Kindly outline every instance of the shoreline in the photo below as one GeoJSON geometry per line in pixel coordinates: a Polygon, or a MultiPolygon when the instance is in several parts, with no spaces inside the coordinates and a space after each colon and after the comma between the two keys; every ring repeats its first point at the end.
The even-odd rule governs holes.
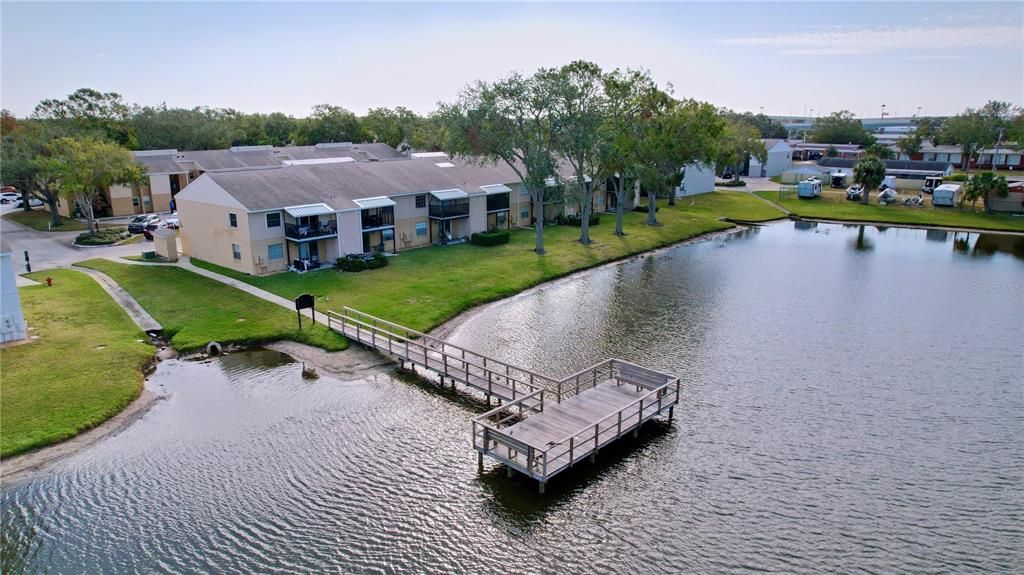
{"type": "Polygon", "coordinates": [[[465,323],[491,307],[513,299],[526,296],[557,282],[572,280],[584,274],[621,264],[629,261],[643,259],[671,249],[712,240],[717,237],[731,235],[767,224],[782,221],[785,217],[763,222],[752,222],[740,224],[734,221],[725,220],[734,225],[730,228],[702,233],[675,243],[662,246],[574,271],[568,274],[553,278],[534,285],[512,295],[496,300],[482,303],[460,313],[425,333],[439,339],[447,339],[453,334],[465,323]]]}
{"type": "Polygon", "coordinates": [[[788,218],[795,221],[803,221],[847,225],[869,225],[877,227],[894,227],[910,229],[931,230],[955,232],[1017,236],[1024,236],[1024,231],[1004,230],[999,230],[980,228],[939,225],[896,223],[879,221],[863,220],[848,220],[801,216],[792,212],[788,218]]]}
{"type": "Polygon", "coordinates": [[[125,430],[133,423],[142,417],[158,402],[169,396],[160,396],[144,387],[139,396],[124,409],[100,424],[63,441],[2,460],[2,472],[0,472],[0,482],[4,483],[21,479],[30,474],[39,471],[53,463],[81,452],[102,440],[125,430]]]}

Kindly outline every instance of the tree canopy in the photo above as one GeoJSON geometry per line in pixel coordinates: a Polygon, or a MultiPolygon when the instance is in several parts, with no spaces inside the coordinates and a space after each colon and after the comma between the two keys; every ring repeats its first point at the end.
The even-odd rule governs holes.
{"type": "Polygon", "coordinates": [[[844,110],[816,120],[809,134],[810,141],[819,143],[854,144],[865,146],[874,143],[875,139],[863,126],[861,122],[851,112],[844,110]]]}

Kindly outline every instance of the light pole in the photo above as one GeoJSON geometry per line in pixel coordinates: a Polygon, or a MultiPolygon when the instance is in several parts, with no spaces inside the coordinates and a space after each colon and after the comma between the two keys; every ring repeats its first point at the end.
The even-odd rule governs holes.
{"type": "Polygon", "coordinates": [[[881,107],[881,114],[879,126],[879,132],[881,132],[884,125],[884,119],[886,116],[886,104],[882,104],[881,107]]]}

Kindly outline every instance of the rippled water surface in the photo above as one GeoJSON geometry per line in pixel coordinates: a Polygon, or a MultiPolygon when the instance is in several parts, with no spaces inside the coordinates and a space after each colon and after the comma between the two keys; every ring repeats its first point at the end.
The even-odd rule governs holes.
{"type": "Polygon", "coordinates": [[[636,573],[736,571],[1021,572],[1024,562],[1024,243],[1021,239],[918,231],[784,223],[662,252],[567,279],[481,310],[451,336],[466,346],[559,376],[611,355],[679,373],[686,386],[673,426],[657,423],[552,484],[541,498],[534,484],[492,467],[478,478],[467,423],[480,406],[385,373],[358,381],[302,380],[300,365],[273,351],[240,352],[209,363],[166,362],[146,385],[166,398],[125,431],[38,474],[4,486],[0,551],[4,572],[267,572],[636,573]]]}

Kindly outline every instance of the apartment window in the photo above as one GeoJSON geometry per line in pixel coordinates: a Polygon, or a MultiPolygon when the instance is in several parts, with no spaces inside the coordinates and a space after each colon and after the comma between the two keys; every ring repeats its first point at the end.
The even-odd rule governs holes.
{"type": "Polygon", "coordinates": [[[132,206],[135,207],[139,207],[140,205],[140,199],[137,197],[132,197],[132,206]]]}
{"type": "Polygon", "coordinates": [[[284,258],[284,253],[283,244],[272,244],[268,246],[268,260],[274,261],[275,260],[280,260],[284,258]]]}
{"type": "Polygon", "coordinates": [[[281,226],[281,214],[278,212],[266,213],[266,228],[277,228],[281,226]]]}
{"type": "Polygon", "coordinates": [[[417,222],[415,228],[417,236],[423,236],[427,235],[427,222],[417,222]]]}
{"type": "Polygon", "coordinates": [[[238,226],[237,218],[237,214],[233,213],[229,213],[229,226],[233,228],[237,228],[238,226]]]}
{"type": "Polygon", "coordinates": [[[386,241],[390,241],[394,239],[394,228],[390,228],[382,230],[382,238],[386,241]]]}
{"type": "Polygon", "coordinates": [[[528,221],[529,219],[529,208],[527,207],[522,207],[520,211],[520,220],[523,221],[528,221]]]}
{"type": "Polygon", "coordinates": [[[426,206],[427,197],[426,194],[420,194],[415,197],[415,208],[425,208],[426,206]]]}
{"type": "Polygon", "coordinates": [[[236,244],[232,244],[232,249],[233,259],[237,260],[241,260],[241,254],[240,245],[236,244]]]}

